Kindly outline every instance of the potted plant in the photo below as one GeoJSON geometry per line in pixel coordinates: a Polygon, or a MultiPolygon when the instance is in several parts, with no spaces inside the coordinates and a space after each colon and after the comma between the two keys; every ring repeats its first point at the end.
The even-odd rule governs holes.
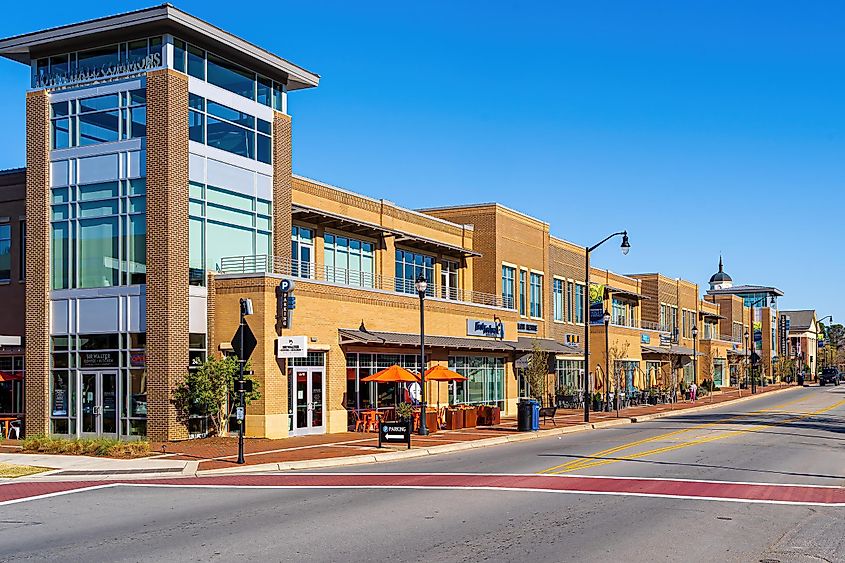
{"type": "Polygon", "coordinates": [[[412,419],[414,409],[411,404],[402,402],[396,405],[395,410],[397,418],[400,421],[406,422],[412,419]]]}
{"type": "Polygon", "coordinates": [[[592,400],[592,407],[593,411],[601,411],[602,402],[603,398],[601,393],[593,393],[592,400]]]}

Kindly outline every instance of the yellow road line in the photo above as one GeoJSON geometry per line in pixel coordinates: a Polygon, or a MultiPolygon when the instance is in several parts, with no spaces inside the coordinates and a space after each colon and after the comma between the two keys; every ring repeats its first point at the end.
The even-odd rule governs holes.
{"type": "Polygon", "coordinates": [[[619,462],[638,459],[649,456],[716,441],[768,428],[780,426],[827,412],[845,404],[845,399],[830,406],[781,421],[769,424],[757,425],[746,429],[736,430],[698,439],[662,447],[617,458],[611,459],[594,460],[571,468],[563,468],[553,473],[557,474],[592,468],[619,462]]]}
{"type": "MultiPolygon", "coordinates": [[[[731,421],[755,415],[765,411],[752,411],[752,412],[736,415],[716,421],[707,423],[703,423],[678,430],[612,447],[589,455],[588,458],[592,458],[603,457],[627,449],[651,442],[657,441],[691,431],[703,429],[728,423],[731,421]]],[[[562,469],[571,470],[576,469],[581,465],[591,463],[594,459],[576,459],[541,471],[538,473],[552,473],[562,469]]],[[[769,410],[783,407],[807,400],[813,396],[806,396],[773,406],[769,410]]]]}

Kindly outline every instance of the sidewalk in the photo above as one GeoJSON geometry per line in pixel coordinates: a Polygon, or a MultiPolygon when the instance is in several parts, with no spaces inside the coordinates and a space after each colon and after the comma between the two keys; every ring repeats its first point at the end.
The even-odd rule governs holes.
{"type": "MultiPolygon", "coordinates": [[[[631,407],[615,412],[591,412],[589,424],[583,422],[583,411],[558,409],[555,418],[541,423],[540,432],[518,432],[516,418],[503,418],[500,425],[451,431],[439,431],[427,437],[412,436],[412,447],[408,451],[405,446],[377,448],[377,435],[373,433],[347,433],[294,437],[278,440],[248,438],[245,442],[245,465],[236,464],[237,438],[223,437],[151,444],[152,456],[130,460],[90,457],[12,453],[20,450],[13,441],[0,442],[0,462],[49,467],[57,470],[22,479],[54,480],[89,477],[134,478],[167,474],[171,476],[220,473],[272,471],[329,467],[403,459],[539,438],[590,429],[629,424],[688,411],[701,411],[740,399],[739,390],[731,389],[700,399],[695,404],[685,401],[680,403],[631,407]]],[[[797,388],[793,385],[774,385],[759,389],[756,395],[797,388]]],[[[742,390],[742,401],[752,398],[748,390],[742,390]]]]}

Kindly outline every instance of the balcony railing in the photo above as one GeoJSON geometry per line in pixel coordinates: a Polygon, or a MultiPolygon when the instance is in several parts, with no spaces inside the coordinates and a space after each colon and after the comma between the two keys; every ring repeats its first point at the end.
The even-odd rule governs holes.
{"type": "MultiPolygon", "coordinates": [[[[223,257],[220,262],[222,274],[246,274],[271,273],[289,276],[295,278],[318,281],[346,287],[384,290],[404,294],[416,295],[415,280],[404,278],[395,278],[358,270],[328,266],[317,266],[313,263],[265,255],[223,257]]],[[[503,298],[496,295],[438,284],[433,280],[428,280],[426,293],[428,297],[460,302],[504,308],[503,298]]]]}
{"type": "Polygon", "coordinates": [[[638,329],[659,331],[662,330],[660,325],[651,321],[631,319],[626,319],[621,316],[615,319],[611,318],[611,326],[615,326],[638,329]]]}

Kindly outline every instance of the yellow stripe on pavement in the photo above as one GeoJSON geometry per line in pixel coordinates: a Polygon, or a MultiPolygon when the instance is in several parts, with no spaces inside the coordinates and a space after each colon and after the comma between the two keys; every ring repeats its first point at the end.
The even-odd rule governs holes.
{"type": "MultiPolygon", "coordinates": [[[[548,468],[539,472],[540,474],[561,472],[578,469],[580,465],[592,463],[595,458],[603,457],[627,449],[651,442],[658,441],[687,432],[708,428],[728,423],[732,421],[768,411],[754,411],[732,416],[717,421],[695,425],[682,429],[612,447],[589,455],[586,459],[577,459],[548,468]]],[[[809,395],[783,403],[774,406],[767,410],[775,409],[784,407],[807,400],[814,396],[809,395]]]]}
{"type": "Polygon", "coordinates": [[[845,404],[845,399],[830,406],[781,421],[773,423],[753,426],[746,429],[736,430],[698,439],[662,447],[617,458],[596,460],[580,464],[576,467],[564,468],[552,473],[558,474],[597,467],[623,461],[628,461],[697,445],[708,443],[770,428],[784,425],[801,420],[827,412],[845,404]]]}

